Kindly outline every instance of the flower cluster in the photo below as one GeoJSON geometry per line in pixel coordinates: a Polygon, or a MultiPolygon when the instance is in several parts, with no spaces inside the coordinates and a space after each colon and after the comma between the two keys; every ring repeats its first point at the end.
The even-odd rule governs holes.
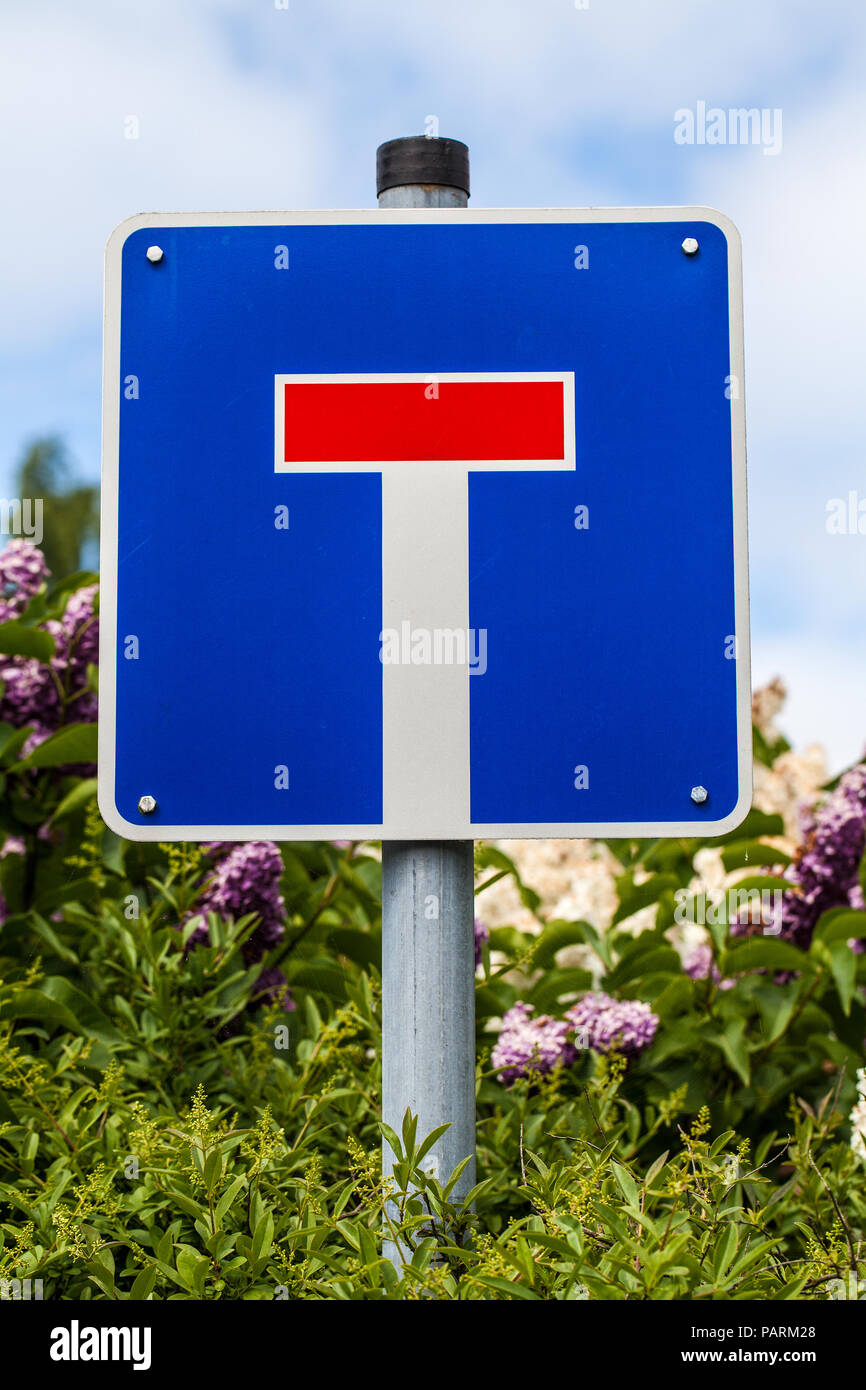
{"type": "Polygon", "coordinates": [[[862,909],[864,905],[858,877],[859,866],[866,847],[866,763],[861,763],[846,773],[821,806],[805,816],[803,828],[803,843],[784,876],[793,886],[783,893],[776,926],[781,928],[776,934],[802,948],[808,948],[815,924],[822,913],[834,907],[847,906],[862,909]]]}
{"type": "MultiPolygon", "coordinates": [[[[48,619],[40,626],[54,638],[55,651],[47,663],[33,657],[9,656],[0,658],[0,680],[3,684],[0,719],[18,728],[32,725],[35,729],[24,751],[41,742],[63,722],[94,722],[97,715],[97,696],[88,687],[88,667],[98,662],[99,625],[96,610],[97,585],[91,585],[71,593],[61,619],[48,619]]],[[[49,576],[43,555],[31,542],[15,539],[0,553],[0,623],[19,618],[49,576]]]]}
{"type": "Polygon", "coordinates": [[[0,624],[19,618],[49,576],[43,553],[29,541],[12,539],[0,555],[0,624]]]}
{"type": "Polygon", "coordinates": [[[95,609],[98,585],[91,585],[72,592],[59,623],[50,622],[45,625],[55,636],[56,650],[52,663],[53,669],[59,673],[66,689],[70,715],[78,722],[94,722],[97,716],[97,693],[87,690],[88,666],[98,665],[99,647],[99,624],[95,609]]]}
{"type": "MultiPolygon", "coordinates": [[[[199,913],[211,912],[236,919],[254,912],[260,920],[244,944],[243,953],[248,966],[258,962],[283,939],[285,928],[285,905],[279,889],[283,863],[278,846],[274,842],[254,841],[235,844],[211,843],[205,847],[215,862],[199,897],[199,913]]],[[[272,1003],[279,999],[287,1012],[293,1010],[295,1005],[287,988],[285,977],[279,969],[272,967],[261,972],[257,984],[258,993],[272,1003]]],[[[208,937],[207,926],[203,923],[190,936],[190,945],[206,943],[208,937]]]]}
{"type": "Polygon", "coordinates": [[[706,943],[698,943],[686,951],[682,958],[683,970],[689,977],[696,980],[708,978],[713,972],[715,977],[718,973],[714,965],[712,948],[706,943]]]}
{"type": "Polygon", "coordinates": [[[503,1016],[502,1027],[492,1053],[492,1063],[502,1082],[510,1083],[531,1073],[544,1074],[574,1058],[568,1042],[569,1024],[546,1015],[533,1016],[532,1006],[524,1002],[518,1002],[503,1016]]]}
{"type": "Polygon", "coordinates": [[[633,1000],[619,1001],[602,992],[587,995],[569,1009],[565,1016],[576,1035],[595,1051],[606,1053],[614,1052],[633,1057],[651,1045],[660,1021],[647,1004],[633,1000]]]}
{"type": "Polygon", "coordinates": [[[732,978],[723,978],[714,960],[712,948],[706,943],[698,943],[686,949],[682,955],[682,961],[684,973],[694,980],[711,978],[716,985],[722,990],[728,990],[736,985],[736,980],[732,978]]]}
{"type": "Polygon", "coordinates": [[[567,1011],[563,1019],[558,1020],[548,1015],[533,1016],[532,1005],[519,1001],[505,1014],[491,1059],[501,1081],[509,1084],[530,1074],[546,1074],[556,1067],[571,1065],[582,1048],[634,1058],[652,1044],[660,1021],[647,1004],[640,1001],[618,1001],[605,993],[589,993],[567,1011]]]}

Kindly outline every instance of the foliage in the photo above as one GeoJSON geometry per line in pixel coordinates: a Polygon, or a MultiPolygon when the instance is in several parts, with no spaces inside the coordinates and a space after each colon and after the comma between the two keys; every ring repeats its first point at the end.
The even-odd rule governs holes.
{"type": "MultiPolygon", "coordinates": [[[[263,957],[247,948],[262,924],[254,911],[231,916],[208,909],[212,863],[198,845],[127,844],[105,828],[96,810],[94,780],[80,769],[92,760],[92,725],[70,718],[26,755],[29,727],[0,729],[3,790],[0,861],[0,1279],[42,1278],[46,1297],[65,1299],[772,1299],[833,1297],[865,1276],[866,1183],[847,1120],[864,1060],[864,961],[848,943],[866,937],[866,913],[849,905],[822,913],[806,949],[769,935],[742,936],[721,907],[710,927],[716,975],[691,979],[670,941],[677,908],[690,898],[695,853],[713,842],[730,868],[756,866],[777,889],[787,856],[776,845],[781,823],[758,813],[724,841],[616,842],[618,910],[606,934],[583,922],[542,920],[538,896],[499,847],[478,846],[479,913],[490,883],[511,876],[524,905],[538,916],[538,934],[500,927],[484,942],[478,978],[478,1185],[462,1200],[427,1171],[430,1141],[407,1115],[401,1135],[387,1133],[395,1168],[383,1190],[380,1151],[380,863],[374,846],[300,843],[281,847],[284,931],[263,957]],[[566,1065],[503,1084],[491,1062],[493,1023],[518,1001],[561,1016],[580,994],[601,989],[618,1000],[642,1000],[661,1021],[651,1044],[635,1058],[577,1048],[566,1065]],[[283,971],[296,1009],[261,988],[261,969],[283,971]],[[564,947],[584,947],[584,967],[560,964],[564,947]],[[398,1272],[383,1249],[383,1239],[405,1253],[398,1272]],[[628,921],[639,910],[653,919],[635,936],[628,921]]],[[[67,603],[86,576],[39,596],[17,621],[30,633],[67,603]]],[[[33,647],[15,660],[45,661],[33,647]]]]}
{"type": "Polygon", "coordinates": [[[60,440],[50,437],[36,440],[31,444],[20,463],[16,481],[18,497],[42,500],[42,537],[40,543],[50,570],[59,575],[70,574],[94,562],[99,522],[99,495],[97,486],[72,482],[64,448],[60,440]]]}

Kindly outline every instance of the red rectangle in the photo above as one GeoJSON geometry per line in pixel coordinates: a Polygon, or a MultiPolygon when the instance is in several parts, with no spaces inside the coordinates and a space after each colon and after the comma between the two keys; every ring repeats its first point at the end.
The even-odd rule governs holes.
{"type": "Polygon", "coordinates": [[[351,382],[285,383],[285,459],[286,463],[452,460],[484,461],[539,460],[564,460],[564,398],[562,381],[428,381],[410,382],[351,382]]]}

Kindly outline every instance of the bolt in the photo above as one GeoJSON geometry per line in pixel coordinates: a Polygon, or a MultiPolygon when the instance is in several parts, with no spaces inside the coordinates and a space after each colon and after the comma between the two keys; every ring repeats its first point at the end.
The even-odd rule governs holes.
{"type": "Polygon", "coordinates": [[[708,798],[708,793],[705,787],[699,785],[692,788],[690,793],[691,799],[695,804],[703,804],[708,798]]]}
{"type": "Polygon", "coordinates": [[[153,264],[159,263],[163,258],[164,253],[161,247],[153,245],[147,248],[146,254],[147,260],[153,264]]]}
{"type": "Polygon", "coordinates": [[[157,810],[157,803],[154,797],[150,795],[144,795],[139,798],[138,805],[139,812],[143,815],[151,815],[157,810]]]}
{"type": "Polygon", "coordinates": [[[682,242],[682,249],[685,254],[689,256],[692,256],[696,254],[699,248],[699,243],[694,237],[687,237],[682,242]]]}

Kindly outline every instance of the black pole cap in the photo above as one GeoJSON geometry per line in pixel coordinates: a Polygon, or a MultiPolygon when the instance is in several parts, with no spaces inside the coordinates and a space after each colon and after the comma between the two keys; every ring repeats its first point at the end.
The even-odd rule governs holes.
{"type": "Polygon", "coordinates": [[[394,139],[381,144],[377,150],[377,196],[389,188],[408,185],[431,185],[457,188],[469,195],[469,150],[463,142],[452,139],[423,136],[411,136],[394,139]]]}

